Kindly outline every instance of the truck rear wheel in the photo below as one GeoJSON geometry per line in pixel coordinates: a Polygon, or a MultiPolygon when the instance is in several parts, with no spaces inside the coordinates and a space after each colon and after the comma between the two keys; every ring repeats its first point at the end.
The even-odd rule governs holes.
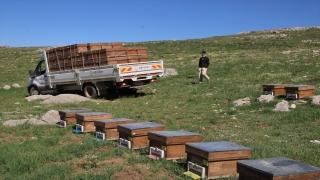
{"type": "Polygon", "coordinates": [[[29,90],[29,94],[32,96],[33,95],[40,95],[41,94],[37,87],[33,87],[35,86],[31,87],[29,90]]]}
{"type": "Polygon", "coordinates": [[[84,88],[84,95],[88,98],[97,98],[98,95],[96,94],[98,94],[96,89],[93,85],[89,84],[90,85],[86,85],[84,88]]]}

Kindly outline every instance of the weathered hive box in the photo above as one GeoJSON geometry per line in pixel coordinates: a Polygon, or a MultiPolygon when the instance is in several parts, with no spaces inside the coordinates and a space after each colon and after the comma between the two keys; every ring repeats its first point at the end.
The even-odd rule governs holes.
{"type": "Polygon", "coordinates": [[[76,124],[76,120],[75,115],[77,113],[81,113],[92,112],[92,110],[91,109],[83,108],[77,108],[79,109],[75,109],[61,110],[59,111],[59,115],[61,120],[60,123],[60,127],[65,127],[67,125],[76,124]]]}
{"type": "Polygon", "coordinates": [[[281,95],[285,95],[286,93],[285,86],[289,86],[289,84],[266,84],[262,86],[263,88],[263,94],[266,95],[270,94],[271,95],[276,96],[281,95]]]}
{"type": "Polygon", "coordinates": [[[187,143],[196,142],[200,142],[203,140],[203,136],[200,134],[195,133],[186,131],[154,131],[148,133],[148,136],[150,147],[149,153],[151,158],[163,158],[167,160],[178,159],[186,157],[187,155],[185,151],[185,144],[187,143]]]}
{"type": "Polygon", "coordinates": [[[315,96],[314,95],[314,88],[316,87],[309,85],[293,85],[291,86],[287,86],[285,87],[286,93],[286,98],[289,99],[301,99],[305,97],[315,96]]]}
{"type": "Polygon", "coordinates": [[[111,43],[87,43],[87,50],[91,51],[94,50],[106,49],[115,48],[121,48],[123,47],[123,43],[119,42],[113,42],[111,43]]]}
{"type": "Polygon", "coordinates": [[[153,131],[162,131],[166,128],[165,127],[164,125],[152,122],[139,122],[141,123],[125,124],[121,124],[117,126],[117,127],[119,134],[119,145],[123,147],[126,147],[130,149],[135,149],[144,148],[148,146],[149,144],[148,136],[148,132],[153,131]]]}
{"type": "Polygon", "coordinates": [[[97,139],[106,140],[115,140],[119,139],[119,134],[117,129],[117,125],[122,124],[136,123],[135,122],[135,120],[124,118],[113,118],[115,119],[110,119],[98,120],[94,121],[94,124],[96,128],[96,137],[97,139]]]}
{"type": "Polygon", "coordinates": [[[188,171],[184,174],[189,175],[197,175],[201,178],[206,178],[211,179],[223,177],[228,177],[237,174],[237,161],[242,160],[248,160],[251,156],[251,149],[243,146],[228,142],[224,141],[217,142],[209,142],[187,143],[186,147],[188,166],[188,171]]]}
{"type": "Polygon", "coordinates": [[[303,180],[314,180],[320,178],[320,168],[303,163],[290,159],[283,157],[272,158],[255,160],[251,160],[241,161],[237,162],[237,171],[239,174],[239,180],[250,180],[254,179],[263,180],[303,180]]]}
{"type": "Polygon", "coordinates": [[[93,132],[96,130],[94,125],[94,121],[104,119],[112,119],[112,115],[111,113],[101,112],[92,112],[90,113],[77,113],[76,116],[77,123],[76,125],[76,129],[73,131],[76,133],[93,132]]]}

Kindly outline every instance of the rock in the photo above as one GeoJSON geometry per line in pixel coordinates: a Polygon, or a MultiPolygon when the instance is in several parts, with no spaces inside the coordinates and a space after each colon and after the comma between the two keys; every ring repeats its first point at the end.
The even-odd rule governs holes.
{"type": "Polygon", "coordinates": [[[45,122],[49,124],[55,124],[61,121],[60,120],[59,112],[55,110],[51,110],[49,111],[40,118],[40,120],[45,122]]]}
{"type": "Polygon", "coordinates": [[[6,85],[2,88],[5,90],[9,90],[11,87],[8,85],[6,85]]]}
{"type": "Polygon", "coordinates": [[[277,104],[276,105],[274,111],[278,111],[283,112],[289,111],[289,103],[287,101],[283,100],[277,104]]]}
{"type": "Polygon", "coordinates": [[[40,104],[44,104],[61,103],[73,103],[80,102],[89,101],[90,99],[83,96],[78,95],[74,94],[59,94],[61,95],[50,97],[52,98],[47,99],[40,103],[40,104]]]}
{"type": "Polygon", "coordinates": [[[291,52],[291,50],[286,50],[288,51],[283,51],[279,53],[282,54],[284,55],[285,54],[290,54],[291,52]]]}
{"type": "Polygon", "coordinates": [[[290,107],[290,109],[295,109],[296,107],[296,105],[295,104],[291,104],[290,107]]]}
{"type": "Polygon", "coordinates": [[[38,100],[48,99],[54,97],[51,95],[31,95],[33,96],[26,97],[26,99],[28,102],[38,100]]]}
{"type": "Polygon", "coordinates": [[[16,83],[15,83],[11,85],[15,88],[20,88],[20,85],[16,83]]]}
{"type": "Polygon", "coordinates": [[[272,95],[261,95],[258,99],[257,97],[257,101],[260,102],[270,102],[274,100],[274,96],[272,95]]]}
{"type": "Polygon", "coordinates": [[[30,124],[34,125],[38,125],[49,124],[47,122],[43,121],[33,118],[32,118],[27,122],[30,124]]]}
{"type": "Polygon", "coordinates": [[[312,99],[311,103],[315,104],[320,105],[320,95],[316,95],[318,96],[313,96],[312,99]]]}
{"type": "Polygon", "coordinates": [[[12,126],[10,127],[14,126],[17,126],[23,124],[29,120],[27,119],[23,119],[21,120],[8,120],[3,123],[4,126],[12,126]]]}
{"type": "Polygon", "coordinates": [[[233,102],[235,105],[236,106],[240,106],[247,105],[251,104],[250,100],[251,99],[247,97],[245,98],[236,100],[233,102]]]}
{"type": "Polygon", "coordinates": [[[177,71],[175,69],[171,68],[165,68],[164,71],[164,76],[174,75],[178,75],[177,71]]]}
{"type": "Polygon", "coordinates": [[[310,140],[310,142],[316,144],[320,144],[320,141],[318,140],[310,140]]]}

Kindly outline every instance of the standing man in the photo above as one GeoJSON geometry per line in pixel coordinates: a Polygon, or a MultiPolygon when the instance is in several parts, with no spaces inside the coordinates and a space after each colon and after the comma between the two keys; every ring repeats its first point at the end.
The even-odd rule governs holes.
{"type": "Polygon", "coordinates": [[[204,51],[202,51],[202,56],[199,60],[199,84],[203,83],[202,82],[203,76],[208,80],[206,81],[210,81],[210,79],[206,73],[207,71],[207,69],[210,63],[209,64],[209,59],[206,55],[206,52],[204,51]]]}

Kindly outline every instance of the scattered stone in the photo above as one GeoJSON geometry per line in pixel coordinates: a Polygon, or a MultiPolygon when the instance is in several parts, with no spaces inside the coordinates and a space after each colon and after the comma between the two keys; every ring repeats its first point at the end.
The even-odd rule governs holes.
{"type": "Polygon", "coordinates": [[[305,100],[299,99],[301,100],[295,100],[294,103],[299,104],[304,104],[308,102],[305,100]]]}
{"type": "Polygon", "coordinates": [[[154,95],[156,93],[156,89],[153,89],[152,92],[154,95]]]}
{"type": "Polygon", "coordinates": [[[38,125],[49,124],[47,122],[39,120],[35,118],[31,118],[28,122],[30,124],[34,125],[38,125]]]}
{"type": "Polygon", "coordinates": [[[33,96],[26,97],[26,99],[28,102],[38,100],[49,99],[53,97],[52,95],[31,95],[33,96]]]}
{"type": "Polygon", "coordinates": [[[20,88],[20,85],[16,83],[15,83],[11,85],[15,88],[20,88]]]}
{"type": "Polygon", "coordinates": [[[312,50],[313,54],[318,54],[320,51],[320,50],[312,50]]]}
{"type": "Polygon", "coordinates": [[[318,140],[310,140],[310,142],[316,144],[320,144],[320,141],[318,140]]]}
{"type": "Polygon", "coordinates": [[[6,85],[2,88],[5,90],[9,90],[11,87],[8,85],[6,85]]]}
{"type": "Polygon", "coordinates": [[[17,102],[15,104],[17,105],[21,103],[17,102]]]}
{"type": "Polygon", "coordinates": [[[47,123],[48,124],[55,124],[61,121],[60,120],[59,112],[55,110],[51,110],[49,111],[40,118],[40,121],[43,121],[47,123]]]}
{"type": "Polygon", "coordinates": [[[207,96],[212,96],[213,94],[212,93],[208,93],[208,94],[205,95],[207,96]]]}
{"type": "Polygon", "coordinates": [[[171,68],[165,68],[164,71],[164,76],[174,75],[178,75],[177,71],[175,69],[171,68]]]}
{"type": "Polygon", "coordinates": [[[272,95],[261,95],[258,99],[257,97],[257,101],[260,102],[270,102],[274,100],[274,96],[272,95]]]}
{"type": "Polygon", "coordinates": [[[4,126],[10,126],[10,127],[19,125],[23,124],[29,120],[27,119],[24,119],[20,120],[8,120],[3,123],[4,126]]]}
{"type": "Polygon", "coordinates": [[[284,112],[289,111],[289,105],[288,101],[282,100],[282,101],[278,103],[275,107],[274,111],[279,111],[284,112]]]}
{"type": "Polygon", "coordinates": [[[240,106],[247,105],[251,104],[250,99],[251,98],[247,97],[245,98],[236,100],[233,102],[235,105],[236,106],[240,106]]]}
{"type": "Polygon", "coordinates": [[[83,96],[78,95],[74,94],[61,94],[57,96],[52,96],[51,98],[47,99],[46,99],[42,102],[39,104],[44,104],[61,103],[73,103],[80,102],[89,101],[90,99],[83,96]]]}
{"type": "Polygon", "coordinates": [[[295,109],[296,107],[296,105],[295,104],[291,104],[290,107],[290,109],[295,109]]]}
{"type": "Polygon", "coordinates": [[[312,103],[315,104],[320,105],[320,95],[316,96],[313,96],[312,99],[312,103]]]}
{"type": "Polygon", "coordinates": [[[280,52],[280,54],[285,55],[286,54],[290,54],[291,52],[291,50],[286,50],[288,51],[284,51],[280,52]]]}

